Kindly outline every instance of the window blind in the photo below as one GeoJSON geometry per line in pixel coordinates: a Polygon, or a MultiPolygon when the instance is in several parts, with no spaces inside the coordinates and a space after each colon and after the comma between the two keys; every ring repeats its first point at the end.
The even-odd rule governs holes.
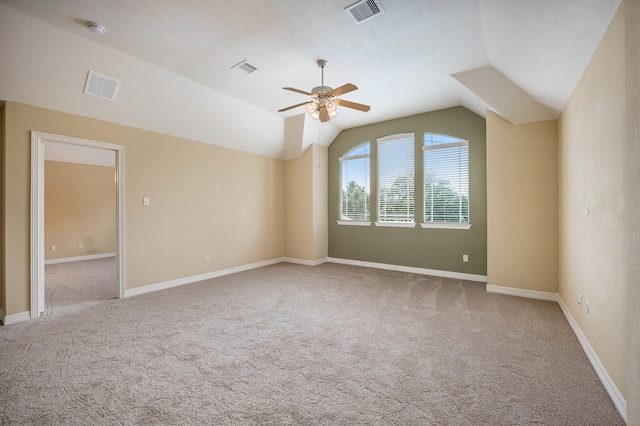
{"type": "Polygon", "coordinates": [[[414,149],[415,151],[414,133],[405,133],[377,139],[378,151],[378,222],[414,222],[415,206],[414,149]]]}
{"type": "Polygon", "coordinates": [[[424,161],[424,221],[428,223],[469,223],[469,158],[468,141],[446,135],[430,134],[425,134],[423,147],[424,161]]]}

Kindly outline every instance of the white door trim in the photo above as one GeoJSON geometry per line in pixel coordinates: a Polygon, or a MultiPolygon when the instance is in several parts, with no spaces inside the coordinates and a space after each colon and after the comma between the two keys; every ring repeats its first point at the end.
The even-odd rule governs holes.
{"type": "Polygon", "coordinates": [[[31,250],[30,254],[31,278],[31,309],[30,313],[31,319],[38,318],[44,310],[44,254],[45,250],[44,242],[44,142],[53,142],[114,151],[116,159],[116,208],[117,212],[116,225],[116,277],[118,284],[118,298],[124,298],[126,289],[124,259],[124,146],[101,142],[71,137],[32,131],[31,136],[31,250]]]}

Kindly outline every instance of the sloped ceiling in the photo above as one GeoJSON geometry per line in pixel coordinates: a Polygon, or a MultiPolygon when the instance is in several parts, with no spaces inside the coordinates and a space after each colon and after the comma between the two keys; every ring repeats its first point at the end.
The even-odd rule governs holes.
{"type": "MultiPolygon", "coordinates": [[[[306,0],[85,0],[0,0],[7,8],[0,8],[3,63],[18,47],[23,62],[37,44],[46,45],[48,36],[69,64],[49,67],[49,72],[75,74],[80,81],[73,90],[82,90],[88,68],[123,80],[115,103],[98,99],[65,101],[66,92],[56,93],[57,99],[48,100],[10,86],[22,86],[42,76],[28,64],[0,73],[0,98],[50,107],[271,156],[284,155],[284,119],[304,113],[303,107],[278,114],[278,109],[307,100],[304,95],[282,90],[285,85],[308,91],[321,83],[316,59],[328,59],[324,84],[335,87],[350,81],[360,88],[342,98],[372,106],[368,113],[340,108],[338,117],[319,126],[316,122],[306,125],[305,134],[326,145],[343,129],[453,106],[462,105],[484,116],[487,108],[505,115],[505,108],[477,91],[483,75],[467,74],[465,83],[451,75],[490,68],[507,82],[499,91],[511,86],[525,94],[539,112],[541,108],[556,118],[568,99],[618,7],[621,0],[380,0],[386,13],[356,26],[344,10],[353,0],[310,1],[306,0]],[[86,21],[95,21],[106,27],[106,35],[96,36],[86,28],[86,21]],[[258,70],[248,75],[231,66],[245,59],[258,70]],[[159,105],[163,100],[173,106],[183,125],[159,105]],[[152,104],[147,112],[139,106],[143,99],[152,104]],[[211,137],[214,127],[223,137],[211,137]],[[68,51],[70,43],[79,59],[68,51]],[[260,127],[254,134],[249,131],[251,126],[260,127]],[[217,122],[213,114],[223,114],[217,122]]],[[[527,122],[527,110],[519,112],[520,122],[527,122]]]]}

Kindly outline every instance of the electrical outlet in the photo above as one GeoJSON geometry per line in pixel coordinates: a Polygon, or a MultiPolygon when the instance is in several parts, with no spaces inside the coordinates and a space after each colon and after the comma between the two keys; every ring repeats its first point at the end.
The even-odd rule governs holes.
{"type": "Polygon", "coordinates": [[[51,245],[50,248],[51,251],[56,251],[56,247],[55,245],[51,245]]]}
{"type": "Polygon", "coordinates": [[[210,261],[210,257],[207,253],[207,255],[205,255],[205,262],[209,262],[210,261]]]}
{"type": "Polygon", "coordinates": [[[586,314],[587,313],[589,313],[590,309],[589,302],[587,299],[585,302],[585,306],[584,306],[586,314]]]}
{"type": "Polygon", "coordinates": [[[578,305],[581,306],[582,306],[582,297],[581,293],[578,297],[578,305]]]}
{"type": "Polygon", "coordinates": [[[569,281],[567,284],[567,290],[570,295],[571,293],[571,284],[569,281]]]}
{"type": "Polygon", "coordinates": [[[467,254],[463,254],[463,262],[468,262],[468,256],[467,254]]]}
{"type": "Polygon", "coordinates": [[[83,243],[79,243],[78,246],[79,249],[82,249],[83,247],[83,243]]]}

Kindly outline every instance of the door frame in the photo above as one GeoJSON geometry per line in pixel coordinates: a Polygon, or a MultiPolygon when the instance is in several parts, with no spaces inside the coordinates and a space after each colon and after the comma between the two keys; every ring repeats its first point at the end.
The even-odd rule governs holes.
{"type": "Polygon", "coordinates": [[[44,271],[45,261],[44,256],[45,250],[44,215],[44,160],[45,142],[52,142],[113,151],[115,155],[116,183],[116,241],[115,246],[116,260],[116,276],[118,287],[118,298],[124,298],[126,289],[124,259],[124,146],[108,143],[40,132],[31,131],[31,214],[30,282],[31,294],[30,299],[31,303],[30,318],[34,319],[38,318],[45,308],[44,287],[45,280],[44,271]]]}

